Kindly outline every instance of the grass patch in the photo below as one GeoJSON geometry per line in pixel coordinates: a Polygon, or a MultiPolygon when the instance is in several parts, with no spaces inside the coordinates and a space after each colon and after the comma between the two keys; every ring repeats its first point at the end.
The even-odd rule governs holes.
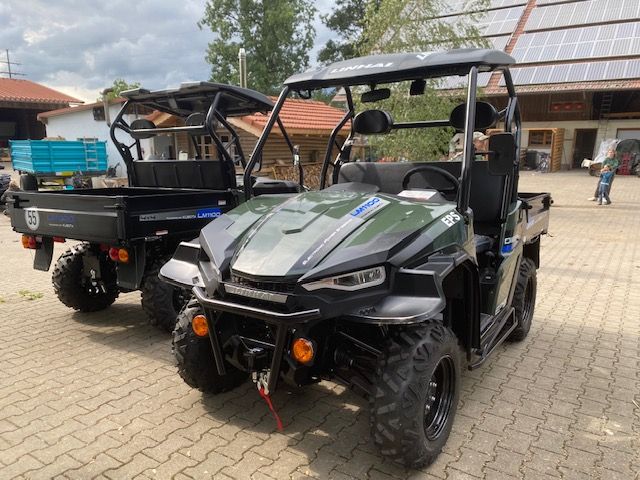
{"type": "Polygon", "coordinates": [[[39,299],[43,297],[43,293],[38,292],[34,292],[27,290],[21,290],[17,293],[27,300],[30,301],[39,299]]]}

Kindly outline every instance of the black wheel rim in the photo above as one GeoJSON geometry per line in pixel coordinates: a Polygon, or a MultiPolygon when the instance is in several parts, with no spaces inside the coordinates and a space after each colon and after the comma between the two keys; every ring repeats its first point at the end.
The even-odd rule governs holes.
{"type": "Polygon", "coordinates": [[[440,359],[430,378],[427,390],[424,407],[424,428],[427,439],[431,441],[436,440],[443,432],[448,422],[455,394],[455,377],[456,373],[453,359],[449,356],[445,356],[440,359]]]}

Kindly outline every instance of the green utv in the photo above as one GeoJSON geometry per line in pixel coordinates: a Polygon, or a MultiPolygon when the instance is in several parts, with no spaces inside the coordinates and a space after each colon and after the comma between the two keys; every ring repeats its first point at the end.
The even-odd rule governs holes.
{"type": "Polygon", "coordinates": [[[549,194],[518,194],[520,143],[520,112],[509,68],[515,60],[499,50],[467,49],[436,53],[387,54],[347,60],[288,78],[245,170],[245,195],[252,196],[249,178],[286,99],[293,91],[307,99],[312,91],[327,88],[344,88],[348,110],[330,137],[324,159],[320,191],[255,197],[209,223],[194,242],[183,242],[160,272],[161,278],[179,287],[192,288],[195,297],[180,314],[173,341],[180,374],[187,384],[213,394],[231,389],[251,377],[263,396],[274,392],[279,381],[301,387],[326,378],[344,382],[370,399],[372,437],[383,455],[412,468],[433,462],[449,436],[458,401],[463,368],[476,369],[505,340],[524,340],[531,326],[535,302],[540,239],[548,227],[549,194]],[[465,138],[460,161],[385,163],[350,162],[355,137],[391,134],[397,129],[453,128],[465,138]],[[424,93],[425,79],[452,76],[467,79],[467,101],[454,109],[447,120],[394,123],[389,112],[373,109],[355,112],[351,87],[363,87],[362,102],[378,101],[389,96],[391,90],[378,85],[407,82],[410,94],[424,93]],[[501,71],[509,98],[504,111],[476,99],[478,75],[501,71]],[[491,135],[483,152],[473,147],[474,132],[502,127],[491,135]],[[338,146],[337,135],[344,130],[350,131],[347,141],[338,146]]]}

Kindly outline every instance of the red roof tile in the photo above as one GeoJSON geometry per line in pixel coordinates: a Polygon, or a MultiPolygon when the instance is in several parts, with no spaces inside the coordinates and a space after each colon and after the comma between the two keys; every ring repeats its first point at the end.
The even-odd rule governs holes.
{"type": "MultiPolygon", "coordinates": [[[[102,101],[97,102],[86,104],[70,107],[61,108],[40,113],[36,116],[38,120],[46,119],[52,117],[64,115],[70,113],[76,113],[80,111],[89,110],[93,109],[95,107],[104,105],[102,101]]],[[[116,103],[123,103],[126,99],[118,97],[118,98],[110,100],[110,104],[112,105],[116,103]]]]}
{"type": "MultiPolygon", "coordinates": [[[[345,115],[344,111],[328,105],[320,101],[296,99],[287,99],[284,104],[280,113],[280,117],[288,133],[330,133],[345,115]]],[[[266,124],[268,115],[258,113],[242,117],[242,121],[249,124],[256,129],[262,130],[266,124]]],[[[275,126],[274,131],[279,133],[279,129],[275,126]]]]}
{"type": "Polygon", "coordinates": [[[82,101],[52,89],[29,80],[21,79],[0,78],[0,101],[26,103],[44,103],[56,105],[75,103],[83,103],[82,101]]]}

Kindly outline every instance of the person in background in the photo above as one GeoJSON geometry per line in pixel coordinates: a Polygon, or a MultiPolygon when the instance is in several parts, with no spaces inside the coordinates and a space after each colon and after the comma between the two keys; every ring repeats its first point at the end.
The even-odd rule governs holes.
{"type": "MultiPolygon", "coordinates": [[[[473,144],[476,152],[487,152],[487,140],[490,137],[480,132],[475,131],[473,135],[473,144]]],[[[476,156],[476,160],[481,160],[485,158],[481,155],[476,156]]]]}
{"type": "Polygon", "coordinates": [[[599,186],[598,205],[602,205],[604,199],[605,205],[609,205],[611,203],[609,197],[609,191],[614,174],[609,165],[604,165],[601,171],[599,186]]]}
{"type": "MultiPolygon", "coordinates": [[[[616,170],[619,166],[619,162],[616,156],[616,151],[613,149],[609,149],[603,162],[602,167],[608,166],[611,173],[611,177],[609,183],[608,182],[607,199],[608,199],[610,193],[611,187],[615,174],[616,170]]],[[[587,200],[595,201],[598,199],[600,191],[601,178],[600,178],[596,187],[593,197],[591,197],[587,200]]],[[[611,203],[609,199],[607,204],[611,203]]]]}

